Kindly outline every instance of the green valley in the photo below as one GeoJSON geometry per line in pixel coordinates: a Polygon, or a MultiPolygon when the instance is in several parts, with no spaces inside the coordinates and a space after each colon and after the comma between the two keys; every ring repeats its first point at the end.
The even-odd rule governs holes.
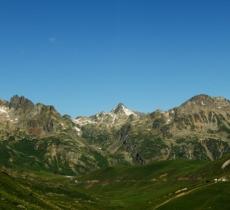
{"type": "Polygon", "coordinates": [[[229,196],[230,176],[230,164],[222,169],[223,164],[228,161],[230,157],[227,156],[222,159],[214,162],[204,161],[178,160],[155,162],[145,166],[128,166],[102,169],[83,176],[65,176],[43,172],[36,172],[23,170],[19,171],[11,170],[6,168],[1,170],[0,188],[1,204],[2,209],[87,209],[96,209],[100,210],[113,209],[176,209],[229,209],[230,205],[228,201],[229,196]]]}

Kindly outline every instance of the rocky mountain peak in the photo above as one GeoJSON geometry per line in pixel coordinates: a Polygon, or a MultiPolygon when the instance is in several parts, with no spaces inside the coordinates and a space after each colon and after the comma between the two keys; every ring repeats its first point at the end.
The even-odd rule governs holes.
{"type": "Polygon", "coordinates": [[[229,107],[230,109],[230,101],[222,97],[212,97],[204,94],[200,94],[193,97],[181,105],[180,108],[188,108],[190,109],[195,107],[199,108],[200,107],[210,109],[219,109],[229,107]]]}
{"type": "Polygon", "coordinates": [[[119,103],[112,111],[112,113],[117,114],[124,114],[128,116],[132,115],[136,115],[135,112],[134,112],[126,107],[123,103],[119,103]]]}
{"type": "Polygon", "coordinates": [[[112,112],[116,112],[114,113],[121,111],[125,108],[127,108],[123,103],[119,103],[114,107],[116,108],[113,108],[112,112]]]}
{"type": "Polygon", "coordinates": [[[201,94],[193,96],[191,99],[188,100],[193,101],[208,100],[212,100],[212,97],[206,94],[201,94]]]}
{"type": "Polygon", "coordinates": [[[197,105],[206,106],[204,105],[209,105],[214,103],[214,99],[211,97],[205,94],[199,94],[201,95],[197,95],[188,100],[187,102],[190,103],[197,105]]]}
{"type": "Polygon", "coordinates": [[[23,96],[20,96],[17,95],[13,96],[10,100],[9,106],[10,108],[14,108],[16,110],[21,109],[25,110],[30,109],[32,109],[34,106],[33,102],[23,96]]]}

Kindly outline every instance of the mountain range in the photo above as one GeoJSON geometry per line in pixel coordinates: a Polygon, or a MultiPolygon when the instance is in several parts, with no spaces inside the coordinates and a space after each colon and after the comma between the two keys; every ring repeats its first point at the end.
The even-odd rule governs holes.
{"type": "Polygon", "coordinates": [[[41,170],[67,175],[77,175],[91,172],[95,170],[112,166],[145,165],[161,160],[187,159],[192,160],[216,160],[222,158],[225,154],[230,152],[230,101],[222,97],[213,97],[204,94],[193,97],[177,107],[171,109],[167,111],[156,110],[151,113],[144,113],[131,110],[121,103],[109,112],[101,112],[89,117],[79,117],[73,118],[67,115],[62,115],[52,106],[48,106],[40,103],[36,104],[22,96],[13,96],[10,101],[0,100],[0,164],[5,167],[18,169],[41,170]]]}

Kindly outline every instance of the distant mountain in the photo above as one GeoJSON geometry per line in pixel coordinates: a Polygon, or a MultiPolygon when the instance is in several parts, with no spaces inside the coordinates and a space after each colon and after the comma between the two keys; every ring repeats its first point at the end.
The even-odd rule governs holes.
{"type": "Polygon", "coordinates": [[[97,152],[94,148],[89,146],[86,141],[79,136],[78,129],[76,126],[68,116],[63,116],[55,110],[54,106],[48,106],[41,104],[33,104],[30,100],[23,97],[13,96],[9,102],[5,101],[0,101],[0,164],[7,167],[11,167],[53,171],[53,172],[63,174],[75,174],[82,173],[102,167],[104,158],[101,154],[97,152]]]}
{"type": "Polygon", "coordinates": [[[36,104],[24,97],[16,96],[12,97],[10,101],[0,100],[0,164],[8,167],[25,168],[40,170],[47,170],[62,174],[74,174],[85,173],[100,168],[116,165],[122,165],[145,164],[157,160],[180,159],[204,159],[213,160],[221,158],[224,154],[230,152],[230,101],[224,98],[218,97],[212,97],[205,95],[199,95],[190,99],[178,107],[169,110],[164,112],[158,110],[151,113],[145,114],[127,108],[124,104],[120,103],[109,112],[101,112],[89,117],[79,117],[72,119],[67,115],[62,116],[53,106],[48,106],[40,103],[36,104]]]}
{"type": "Polygon", "coordinates": [[[140,114],[129,109],[123,104],[121,103],[119,103],[116,107],[111,110],[111,112],[101,112],[95,115],[88,117],[77,117],[77,118],[73,120],[76,125],[80,127],[84,126],[85,125],[94,124],[98,126],[100,126],[98,125],[110,127],[112,126],[116,126],[117,124],[121,124],[125,123],[129,119],[135,118],[139,118],[140,116],[140,114]]]}
{"type": "MultiPolygon", "coordinates": [[[[130,110],[127,113],[135,113],[130,115],[114,115],[114,111],[106,114],[101,114],[86,118],[78,118],[75,121],[76,125],[82,130],[82,135],[89,143],[97,146],[110,153],[117,154],[127,161],[143,163],[147,163],[153,160],[178,159],[178,158],[189,159],[208,159],[212,160],[220,158],[225,153],[230,152],[230,101],[224,98],[218,97],[212,97],[205,95],[198,95],[188,100],[180,106],[165,112],[158,111],[148,114],[142,115],[130,110]],[[107,116],[111,116],[109,121],[107,116]],[[78,123],[84,121],[84,124],[78,123]]],[[[119,110],[123,110],[123,105],[118,105],[119,110]]],[[[117,113],[126,113],[120,111],[117,113]]]]}

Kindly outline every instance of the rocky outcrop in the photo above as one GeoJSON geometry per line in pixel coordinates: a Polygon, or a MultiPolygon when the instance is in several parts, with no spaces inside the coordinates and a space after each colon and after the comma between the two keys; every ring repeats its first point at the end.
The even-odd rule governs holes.
{"type": "Polygon", "coordinates": [[[79,117],[73,120],[67,115],[62,116],[53,106],[49,106],[42,104],[35,104],[24,97],[14,96],[9,102],[5,101],[0,101],[0,164],[14,167],[12,166],[22,165],[25,167],[42,169],[64,174],[73,174],[84,173],[88,171],[117,164],[146,164],[156,160],[184,159],[215,160],[220,158],[230,151],[230,104],[229,100],[219,97],[212,97],[205,95],[198,95],[188,100],[180,106],[164,112],[159,110],[149,114],[143,114],[129,109],[121,103],[109,112],[101,112],[89,117],[79,117]]]}
{"type": "Polygon", "coordinates": [[[13,96],[10,100],[9,104],[9,108],[14,108],[12,109],[18,110],[20,109],[25,111],[26,110],[30,110],[34,108],[34,106],[33,102],[26,98],[22,96],[14,95],[16,96],[13,96]]]}
{"type": "MultiPolygon", "coordinates": [[[[175,159],[179,158],[190,159],[206,159],[213,160],[221,158],[225,154],[230,152],[230,101],[221,97],[212,97],[203,94],[203,95],[194,96],[180,106],[165,112],[158,110],[150,114],[144,115],[138,115],[138,117],[130,118],[125,118],[121,121],[116,121],[109,127],[107,127],[105,122],[102,121],[91,124],[91,128],[93,128],[95,137],[97,132],[101,133],[101,126],[106,125],[102,128],[107,130],[104,134],[106,137],[106,133],[110,133],[110,138],[105,137],[107,140],[113,147],[109,147],[109,149],[120,148],[116,151],[119,153],[122,149],[125,151],[130,153],[134,162],[144,163],[159,159],[175,159]],[[112,135],[113,131],[113,130],[117,131],[112,135]]],[[[119,104],[113,112],[118,113],[122,113],[124,104],[119,104]]],[[[88,124],[82,126],[84,136],[84,128],[88,124]]]]}

